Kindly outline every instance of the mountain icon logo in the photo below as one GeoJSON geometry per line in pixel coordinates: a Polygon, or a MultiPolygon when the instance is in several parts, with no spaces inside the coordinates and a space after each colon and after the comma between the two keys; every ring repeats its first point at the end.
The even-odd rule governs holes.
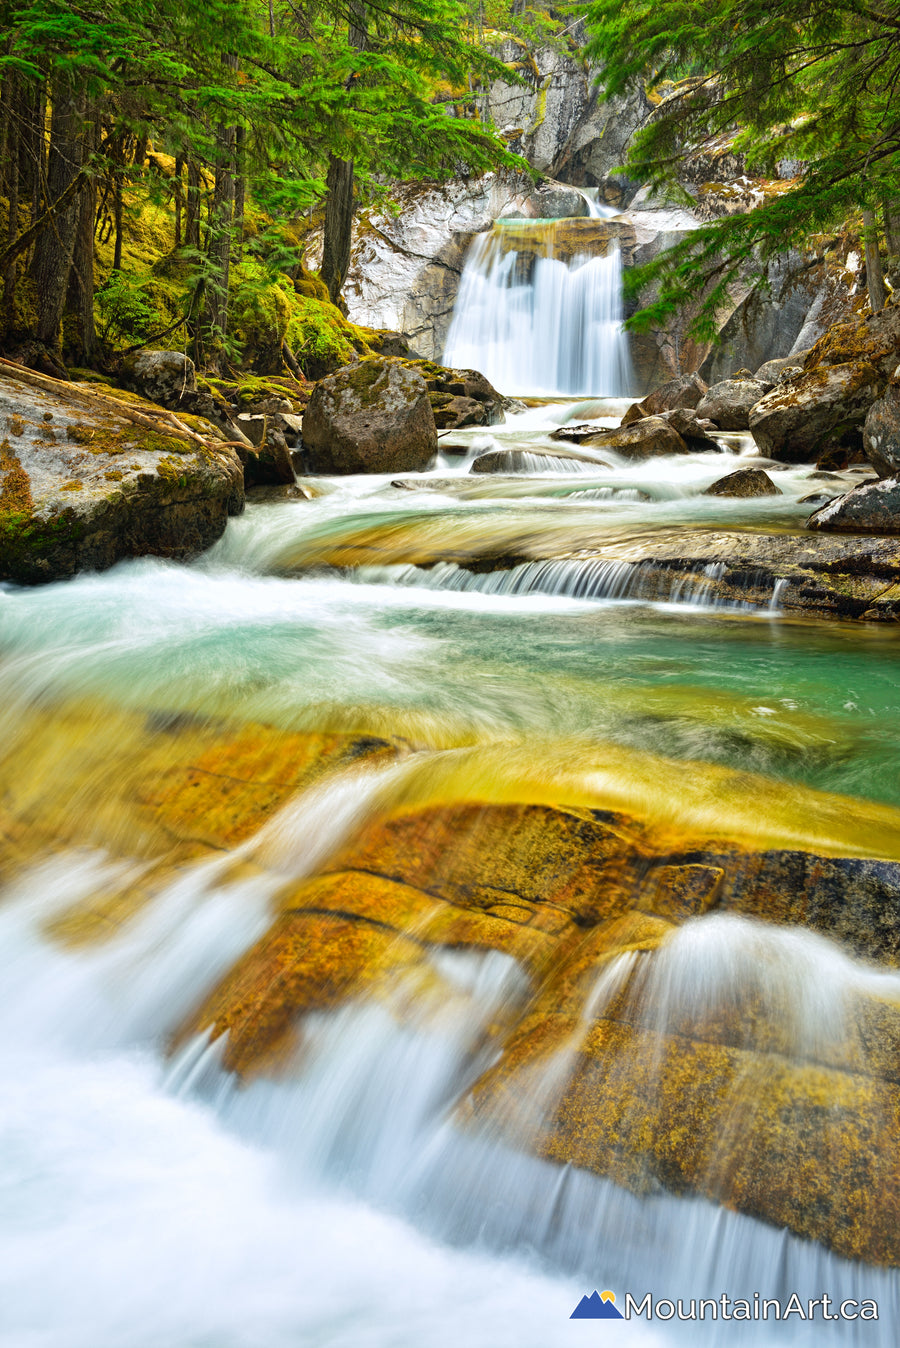
{"type": "Polygon", "coordinates": [[[570,1318],[613,1319],[619,1319],[624,1318],[615,1305],[615,1293],[609,1290],[599,1293],[595,1290],[590,1296],[584,1295],[570,1318]]]}

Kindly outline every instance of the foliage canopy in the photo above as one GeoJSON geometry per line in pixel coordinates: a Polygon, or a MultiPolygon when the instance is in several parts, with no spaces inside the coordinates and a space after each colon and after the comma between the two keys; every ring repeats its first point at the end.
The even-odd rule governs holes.
{"type": "Polygon", "coordinates": [[[646,127],[635,138],[627,166],[630,174],[657,190],[677,195],[677,166],[685,151],[711,146],[728,136],[753,173],[772,179],[763,203],[746,214],[726,217],[703,226],[635,277],[636,283],[656,282],[658,299],[639,316],[641,325],[662,324],[675,310],[703,299],[693,330],[700,336],[711,335],[713,315],[740,271],[838,224],[857,208],[891,206],[900,189],[900,4],[844,0],[591,0],[586,9],[590,55],[598,64],[606,98],[623,92],[632,81],[647,78],[663,97],[646,127]],[[778,180],[778,164],[795,162],[796,178],[778,180]]]}

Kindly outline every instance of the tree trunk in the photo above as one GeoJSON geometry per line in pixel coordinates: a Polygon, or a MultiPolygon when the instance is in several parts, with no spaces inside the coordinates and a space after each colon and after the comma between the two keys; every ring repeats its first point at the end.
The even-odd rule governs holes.
{"type": "Polygon", "coordinates": [[[207,319],[211,347],[217,359],[221,359],[227,332],[231,255],[233,241],[236,186],[234,168],[235,128],[220,127],[219,136],[219,151],[221,159],[216,171],[214,192],[210,210],[208,255],[209,269],[207,319]]]}
{"type": "Polygon", "coordinates": [[[183,180],[184,160],[182,156],[177,156],[175,162],[174,193],[175,226],[174,231],[174,250],[177,251],[181,248],[182,242],[183,186],[183,180]]]}
{"type": "MultiPolygon", "coordinates": [[[[55,211],[48,224],[37,237],[31,271],[37,303],[36,339],[54,351],[59,352],[61,322],[72,262],[79,209],[79,194],[75,192],[55,211]]],[[[60,197],[80,173],[84,159],[84,95],[60,80],[54,91],[45,190],[47,205],[60,197]]]]}
{"type": "Polygon", "coordinates": [[[874,211],[865,208],[862,214],[864,230],[867,283],[870,306],[872,313],[881,312],[885,303],[885,291],[881,260],[879,249],[878,231],[874,211]]]}
{"type": "Polygon", "coordinates": [[[331,154],[329,161],[323,244],[323,259],[320,275],[328,290],[332,302],[337,304],[350,265],[352,235],[354,166],[352,161],[344,161],[331,154]]]}
{"type": "Polygon", "coordinates": [[[900,202],[895,198],[890,200],[885,200],[883,207],[884,226],[886,250],[889,257],[893,260],[900,258],[900,202]]]}
{"type": "Polygon", "coordinates": [[[187,174],[187,194],[185,224],[185,241],[188,247],[200,250],[200,206],[201,180],[199,168],[195,161],[189,159],[187,174]]]}
{"type": "MultiPolygon", "coordinates": [[[[5,118],[6,132],[4,143],[5,181],[4,188],[8,203],[7,243],[11,244],[17,236],[19,227],[19,161],[20,141],[18,123],[9,115],[5,118]]],[[[16,259],[12,257],[3,272],[3,315],[0,327],[4,336],[15,330],[15,295],[17,279],[16,259]]],[[[5,84],[4,95],[13,98],[17,83],[15,74],[11,74],[5,84]]]]}
{"type": "MultiPolygon", "coordinates": [[[[94,225],[97,202],[96,180],[89,173],[83,181],[79,192],[75,239],[67,300],[67,313],[71,316],[73,332],[67,334],[74,359],[81,365],[91,366],[97,357],[97,341],[94,322],[94,225]]],[[[85,154],[93,150],[96,144],[96,133],[89,128],[86,132],[85,154]]]]}
{"type": "MultiPolygon", "coordinates": [[[[354,202],[353,196],[354,168],[352,160],[342,160],[331,154],[329,161],[326,206],[323,239],[323,261],[320,275],[327,287],[333,304],[339,305],[341,292],[350,264],[354,202]]],[[[366,0],[351,0],[348,33],[350,45],[360,52],[366,50],[368,44],[366,0]]]]}

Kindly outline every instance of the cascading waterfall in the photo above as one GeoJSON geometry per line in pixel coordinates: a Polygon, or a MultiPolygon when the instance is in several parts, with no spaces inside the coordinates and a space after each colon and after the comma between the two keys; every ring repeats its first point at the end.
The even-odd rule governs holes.
{"type": "Polygon", "coordinates": [[[586,224],[596,229],[596,221],[501,221],[474,241],[467,259],[444,353],[444,362],[452,367],[481,369],[503,393],[627,396],[632,386],[627,339],[622,329],[621,253],[613,235],[605,236],[606,255],[592,255],[588,231],[582,248],[562,245],[559,227],[586,224]]]}

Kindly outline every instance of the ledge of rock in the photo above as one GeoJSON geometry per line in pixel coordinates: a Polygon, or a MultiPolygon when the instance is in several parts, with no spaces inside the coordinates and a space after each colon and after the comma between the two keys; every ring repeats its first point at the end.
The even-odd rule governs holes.
{"type": "Polygon", "coordinates": [[[124,394],[118,399],[4,364],[0,371],[0,576],[23,583],[53,581],[86,569],[105,569],[123,558],[150,555],[184,560],[211,545],[222,534],[229,515],[241,512],[245,498],[241,462],[216,427],[195,417],[186,433],[158,409],[124,394]]]}

